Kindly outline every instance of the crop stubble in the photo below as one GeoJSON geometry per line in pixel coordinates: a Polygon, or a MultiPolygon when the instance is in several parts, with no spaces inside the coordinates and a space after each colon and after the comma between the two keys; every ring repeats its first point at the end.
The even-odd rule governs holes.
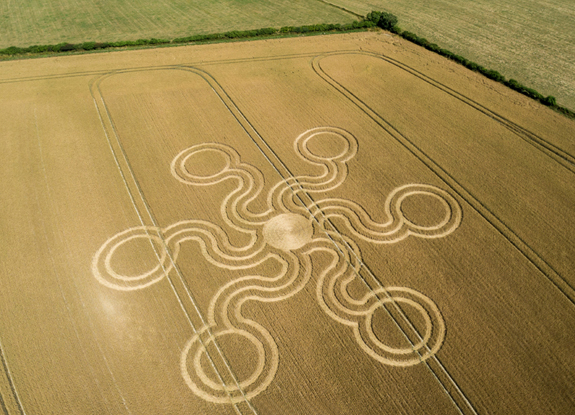
{"type": "MultiPolygon", "coordinates": [[[[317,297],[316,284],[332,258],[328,251],[305,254],[308,238],[295,236],[304,246],[295,250],[303,268],[280,301],[247,301],[241,313],[266,329],[279,349],[279,364],[269,385],[246,402],[238,398],[235,411],[249,413],[347,413],[354,408],[363,412],[463,413],[559,413],[570,407],[574,370],[569,348],[575,324],[571,292],[557,290],[557,284],[573,286],[573,242],[569,236],[574,198],[569,162],[571,123],[544,108],[513,104],[492,85],[488,88],[455,65],[447,76],[441,61],[419,56],[411,45],[393,45],[385,35],[362,34],[241,44],[242,51],[226,46],[147,51],[43,61],[41,69],[20,61],[20,76],[57,73],[64,64],[63,78],[2,83],[2,96],[9,97],[3,111],[2,192],[6,195],[2,225],[4,244],[1,341],[15,391],[27,413],[53,412],[146,413],[235,413],[231,404],[212,403],[191,390],[182,377],[181,364],[189,374],[196,368],[180,354],[209,317],[209,303],[224,284],[251,275],[281,275],[280,261],[269,260],[245,270],[232,270],[210,262],[200,248],[200,228],[210,221],[228,232],[231,243],[243,247],[250,238],[240,230],[232,231],[225,218],[235,223],[233,209],[220,210],[222,202],[242,181],[236,177],[201,186],[179,181],[169,166],[181,150],[207,144],[202,158],[192,152],[185,168],[202,176],[219,171],[231,148],[263,175],[262,192],[251,207],[255,211],[267,208],[264,197],[284,175],[321,175],[323,169],[297,156],[294,139],[321,126],[329,129],[309,149],[327,155],[342,151],[342,137],[358,143],[357,154],[340,167],[339,185],[309,193],[316,201],[339,198],[360,204],[376,223],[387,220],[384,207],[388,195],[401,186],[418,184],[440,189],[439,198],[425,193],[407,195],[401,214],[427,227],[442,219],[446,200],[453,196],[452,216],[461,208],[462,220],[436,239],[412,237],[380,245],[364,231],[354,236],[341,218],[332,217],[333,226],[358,244],[364,264],[348,290],[357,297],[388,286],[417,292],[416,303],[423,305],[428,297],[441,313],[439,318],[429,311],[435,336],[443,319],[448,331],[439,351],[423,363],[405,367],[379,363],[360,346],[351,328],[333,318],[317,297]],[[136,227],[162,228],[167,239],[175,222],[196,238],[181,244],[173,271],[143,289],[125,290],[139,282],[100,284],[91,261],[113,235],[136,227]],[[502,123],[384,59],[381,54],[398,59],[457,90],[501,115],[533,130],[549,146],[542,149],[511,129],[515,123],[502,123]],[[526,246],[516,244],[492,221],[494,216],[526,246]],[[100,74],[70,77],[64,75],[85,68],[100,74]],[[188,63],[191,50],[198,69],[170,65],[188,63]],[[546,264],[555,274],[537,268],[537,259],[546,264]],[[109,69],[141,67],[113,74],[109,69]],[[359,53],[360,46],[376,54],[359,53]],[[434,173],[430,162],[442,168],[434,173]]],[[[213,366],[227,383],[234,384],[226,364],[243,380],[251,374],[258,355],[247,337],[220,335],[219,350],[208,344],[212,362],[202,356],[201,367],[217,383],[213,366]]],[[[119,273],[135,275],[149,269],[163,242],[150,246],[140,242],[120,245],[110,264],[119,273]]],[[[372,328],[385,341],[398,348],[409,344],[386,313],[376,312],[372,328]]],[[[421,333],[425,326],[420,313],[404,303],[403,311],[421,333]]],[[[9,385],[3,385],[4,402],[9,403],[9,385]]],[[[0,67],[10,77],[13,63],[0,67]]],[[[390,312],[398,321],[404,317],[391,307],[390,312]]],[[[253,285],[246,293],[264,295],[253,285]]],[[[256,225],[259,242],[266,237],[256,225]]],[[[283,258],[291,255],[266,248],[283,258]]],[[[314,239],[324,235],[316,226],[314,239]]]]}

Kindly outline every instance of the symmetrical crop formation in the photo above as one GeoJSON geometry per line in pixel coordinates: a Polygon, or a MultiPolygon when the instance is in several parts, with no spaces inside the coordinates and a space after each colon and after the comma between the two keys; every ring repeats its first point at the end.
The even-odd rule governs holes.
{"type": "Polygon", "coordinates": [[[445,334],[445,324],[438,308],[430,298],[408,287],[370,287],[361,275],[372,272],[363,262],[360,250],[354,239],[375,244],[395,244],[410,236],[421,238],[441,238],[453,232],[461,222],[461,208],[453,197],[442,189],[427,184],[407,184],[392,190],[383,206],[387,220],[382,223],[374,222],[363,207],[352,201],[339,198],[325,198],[313,201],[312,197],[335,189],[347,179],[349,162],[358,150],[357,138],[344,130],[330,126],[306,131],[294,140],[293,149],[303,161],[324,171],[316,176],[302,175],[279,181],[264,195],[264,176],[257,167],[243,162],[235,149],[223,144],[205,143],[186,148],[174,157],[170,168],[174,179],[189,186],[216,186],[225,181],[234,181],[237,185],[223,200],[220,211],[225,227],[250,236],[246,246],[232,246],[225,228],[205,220],[185,219],[166,227],[137,226],[120,232],[108,239],[94,255],[92,267],[93,275],[105,286],[118,290],[139,290],[158,283],[176,270],[181,245],[187,241],[199,244],[203,258],[214,266],[239,275],[220,288],[211,299],[204,327],[197,329],[181,352],[181,374],[187,385],[198,396],[212,403],[232,403],[255,397],[272,383],[278,369],[281,351],[268,329],[242,314],[242,306],[250,300],[265,303],[282,301],[295,295],[314,279],[316,299],[327,316],[347,327],[361,350],[382,364],[404,367],[419,364],[433,355],[441,348],[445,334]],[[225,336],[238,336],[251,343],[258,356],[248,378],[238,379],[228,364],[233,382],[216,381],[208,374],[201,363],[202,359],[211,359],[207,352],[209,345],[218,350],[217,341],[225,336]],[[158,260],[156,267],[138,275],[123,275],[113,270],[112,259],[119,246],[143,239],[151,242],[158,260]],[[411,327],[412,334],[405,334],[409,347],[393,347],[383,342],[374,332],[374,314],[379,308],[395,309],[404,321],[396,327],[411,327]],[[438,199],[445,212],[439,223],[421,227],[409,220],[402,212],[402,202],[418,194],[438,199]],[[194,158],[201,157],[203,153],[215,153],[227,160],[219,172],[205,176],[191,173],[189,167],[194,158]],[[314,154],[310,149],[309,143],[326,135],[341,142],[343,151],[329,156],[314,154]],[[267,261],[276,261],[281,271],[276,275],[253,275],[248,271],[267,261]],[[407,316],[407,309],[421,317],[425,328],[418,331],[407,316]],[[312,259],[314,252],[332,258],[320,270],[312,259]],[[362,297],[352,296],[348,287],[355,282],[366,289],[362,297]],[[249,205],[265,196],[265,210],[254,212],[249,205]],[[336,228],[333,223],[344,224],[336,228]]]}

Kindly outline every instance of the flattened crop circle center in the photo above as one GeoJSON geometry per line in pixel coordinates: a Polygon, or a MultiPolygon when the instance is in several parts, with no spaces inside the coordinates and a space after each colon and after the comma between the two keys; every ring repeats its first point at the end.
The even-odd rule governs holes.
{"type": "Polygon", "coordinates": [[[331,160],[344,156],[349,151],[349,144],[345,139],[345,138],[338,134],[330,132],[322,132],[313,135],[307,139],[305,145],[308,151],[313,155],[322,159],[331,160]]]}
{"type": "Polygon", "coordinates": [[[286,213],[274,217],[265,224],[263,230],[263,236],[266,243],[276,248],[286,251],[294,250],[300,248],[312,240],[313,228],[309,220],[299,214],[286,213]]]}
{"type": "Polygon", "coordinates": [[[181,161],[185,171],[191,176],[207,178],[215,176],[224,171],[229,165],[229,156],[223,152],[215,149],[201,149],[190,154],[181,161]]]}

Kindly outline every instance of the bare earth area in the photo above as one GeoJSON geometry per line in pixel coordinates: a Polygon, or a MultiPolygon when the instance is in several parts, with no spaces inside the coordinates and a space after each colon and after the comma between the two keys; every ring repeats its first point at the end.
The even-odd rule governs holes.
{"type": "Polygon", "coordinates": [[[1,284],[0,297],[0,414],[567,414],[575,406],[575,271],[575,180],[575,123],[543,106],[400,38],[377,32],[142,50],[0,63],[0,191],[1,284]]]}

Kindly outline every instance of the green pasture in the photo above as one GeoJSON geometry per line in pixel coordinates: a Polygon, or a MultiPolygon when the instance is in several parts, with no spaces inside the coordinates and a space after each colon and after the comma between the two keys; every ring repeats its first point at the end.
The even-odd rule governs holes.
{"type": "Polygon", "coordinates": [[[512,78],[537,90],[544,95],[554,95],[560,104],[575,110],[575,6],[572,0],[424,0],[329,0],[329,2],[363,15],[373,10],[385,10],[399,17],[399,26],[470,60],[500,72],[508,78],[512,78]]]}
{"type": "Polygon", "coordinates": [[[194,35],[269,27],[294,26],[321,23],[349,23],[358,19],[354,15],[317,0],[57,0],[0,0],[0,49],[12,46],[26,47],[36,44],[81,43],[87,41],[105,42],[156,38],[174,38],[194,35]]]}

